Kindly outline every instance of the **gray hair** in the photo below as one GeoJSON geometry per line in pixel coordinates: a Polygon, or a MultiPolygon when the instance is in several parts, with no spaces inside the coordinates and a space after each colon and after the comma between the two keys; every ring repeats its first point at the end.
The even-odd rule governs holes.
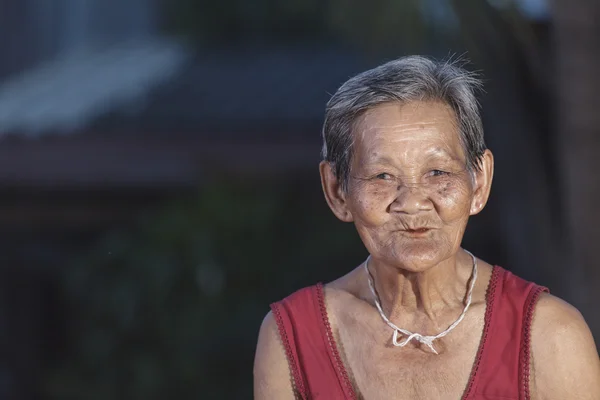
{"type": "Polygon", "coordinates": [[[440,62],[421,56],[407,56],[389,62],[355,76],[343,84],[331,98],[327,104],[322,134],[323,138],[322,158],[332,165],[333,170],[343,189],[347,190],[354,143],[353,129],[359,117],[371,108],[384,103],[435,100],[444,102],[452,108],[458,120],[461,142],[465,150],[467,168],[472,172],[480,169],[480,162],[486,148],[479,108],[475,93],[482,85],[476,75],[464,69],[462,63],[452,60],[440,62]]]}

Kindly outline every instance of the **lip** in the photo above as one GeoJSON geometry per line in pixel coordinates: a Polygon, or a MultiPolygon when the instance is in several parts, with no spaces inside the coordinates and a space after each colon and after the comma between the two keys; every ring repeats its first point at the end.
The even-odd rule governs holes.
{"type": "Polygon", "coordinates": [[[422,236],[426,235],[431,231],[434,229],[423,227],[419,228],[405,229],[401,231],[411,236],[422,236]]]}

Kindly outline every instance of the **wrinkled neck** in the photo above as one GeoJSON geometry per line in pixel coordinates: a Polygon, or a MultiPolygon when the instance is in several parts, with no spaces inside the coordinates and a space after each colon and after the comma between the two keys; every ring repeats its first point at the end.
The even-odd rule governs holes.
{"type": "Polygon", "coordinates": [[[461,250],[457,254],[435,266],[424,271],[416,272],[407,271],[370,258],[367,262],[367,267],[372,279],[374,287],[384,313],[391,321],[405,321],[409,320],[408,316],[417,317],[423,316],[434,322],[444,317],[445,314],[464,307],[464,301],[473,267],[473,262],[471,256],[461,250]]]}

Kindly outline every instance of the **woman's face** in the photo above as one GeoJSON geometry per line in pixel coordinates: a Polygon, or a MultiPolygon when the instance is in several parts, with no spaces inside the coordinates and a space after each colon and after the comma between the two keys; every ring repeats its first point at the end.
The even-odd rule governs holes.
{"type": "Polygon", "coordinates": [[[444,103],[416,101],[404,104],[391,103],[378,106],[365,113],[356,125],[354,151],[345,203],[348,212],[369,252],[375,257],[403,269],[415,272],[425,270],[452,256],[459,248],[469,216],[481,210],[473,200],[478,178],[467,170],[465,153],[460,141],[456,117],[451,108],[444,103]]]}

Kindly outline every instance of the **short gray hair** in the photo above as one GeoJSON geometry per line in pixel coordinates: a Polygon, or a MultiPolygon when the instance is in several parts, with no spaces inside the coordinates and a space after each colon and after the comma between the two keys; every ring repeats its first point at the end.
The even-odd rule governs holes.
{"type": "Polygon", "coordinates": [[[437,61],[421,56],[407,56],[389,62],[355,76],[343,84],[331,98],[327,104],[322,134],[323,138],[322,158],[332,165],[333,170],[343,189],[347,188],[353,151],[354,137],[353,129],[359,117],[371,108],[384,103],[434,100],[446,103],[453,109],[458,121],[461,142],[465,150],[467,167],[471,171],[480,170],[480,162],[486,148],[479,108],[475,93],[482,85],[477,76],[463,68],[463,61],[437,61]]]}

